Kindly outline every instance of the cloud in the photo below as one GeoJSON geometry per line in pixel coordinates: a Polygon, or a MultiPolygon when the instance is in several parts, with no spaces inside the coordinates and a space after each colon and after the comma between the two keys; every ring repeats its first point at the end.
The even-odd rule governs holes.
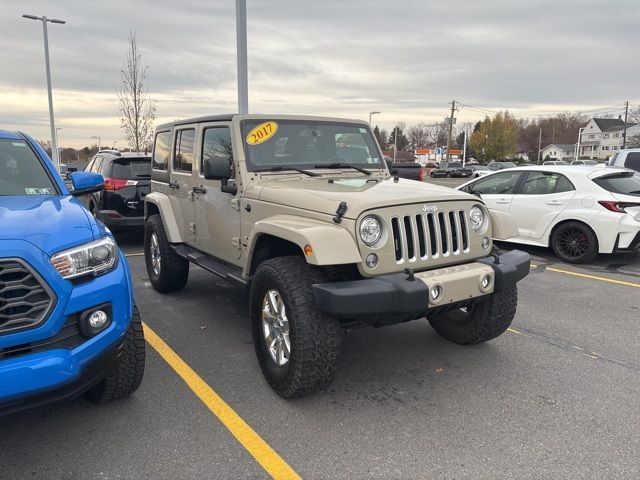
{"type": "MultiPolygon", "coordinates": [[[[640,40],[640,7],[636,0],[621,0],[613,6],[599,1],[519,1],[515,0],[407,1],[392,2],[373,0],[306,2],[290,0],[248,0],[250,110],[257,112],[307,113],[367,118],[369,109],[384,112],[375,119],[388,128],[398,121],[412,122],[441,120],[447,113],[447,102],[453,99],[484,109],[509,108],[520,116],[572,109],[619,108],[626,99],[639,104],[637,89],[640,66],[634,59],[640,40]]],[[[121,141],[115,90],[124,57],[129,29],[135,29],[148,69],[148,88],[157,102],[160,121],[236,110],[235,2],[207,0],[130,2],[123,0],[103,2],[35,0],[27,5],[17,1],[4,5],[0,26],[3,41],[2,72],[0,76],[0,124],[3,128],[23,129],[38,137],[49,138],[41,24],[20,18],[23,12],[65,19],[67,24],[49,26],[56,120],[63,130],[64,145],[80,146],[88,143],[87,133],[121,141]]],[[[482,111],[462,108],[458,121],[471,121],[483,116],[482,111]]]]}

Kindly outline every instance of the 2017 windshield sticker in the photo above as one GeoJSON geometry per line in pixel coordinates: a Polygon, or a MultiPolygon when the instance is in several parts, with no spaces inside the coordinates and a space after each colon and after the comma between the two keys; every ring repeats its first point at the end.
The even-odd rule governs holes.
{"type": "Polygon", "coordinates": [[[278,128],[278,124],[273,121],[268,121],[258,125],[251,130],[246,137],[247,144],[252,145],[258,145],[265,142],[271,138],[277,132],[278,128]]]}

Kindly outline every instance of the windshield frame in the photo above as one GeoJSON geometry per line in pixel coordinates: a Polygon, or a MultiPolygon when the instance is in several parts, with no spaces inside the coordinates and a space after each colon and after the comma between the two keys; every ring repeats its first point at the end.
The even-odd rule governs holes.
{"type": "Polygon", "coordinates": [[[0,142],[22,142],[27,146],[38,162],[50,181],[53,188],[53,192],[49,194],[33,194],[11,195],[4,195],[0,193],[0,197],[30,196],[34,197],[41,196],[58,196],[63,195],[58,181],[45,161],[41,156],[28,139],[23,137],[18,139],[8,138],[0,138],[0,142]]]}
{"type": "Polygon", "coordinates": [[[312,171],[324,168],[317,166],[326,163],[326,168],[329,169],[331,164],[338,163],[352,164],[372,171],[381,170],[386,170],[387,168],[382,151],[369,125],[365,122],[359,123],[360,122],[332,120],[298,118],[281,118],[275,117],[269,118],[265,117],[260,119],[252,118],[246,118],[240,121],[240,125],[241,143],[245,159],[245,166],[248,172],[265,173],[270,173],[270,169],[274,167],[282,167],[286,170],[287,167],[293,167],[312,171]],[[282,124],[324,124],[330,126],[340,126],[356,128],[365,128],[374,146],[375,151],[378,155],[378,163],[357,163],[351,162],[347,159],[338,160],[334,159],[330,162],[326,160],[320,162],[306,163],[277,163],[266,165],[256,164],[252,162],[250,152],[246,141],[246,137],[250,129],[246,128],[248,123],[259,123],[272,121],[282,124]]]}

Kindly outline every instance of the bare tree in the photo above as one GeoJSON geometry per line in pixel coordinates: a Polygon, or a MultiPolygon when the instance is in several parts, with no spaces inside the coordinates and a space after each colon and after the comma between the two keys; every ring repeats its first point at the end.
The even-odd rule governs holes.
{"type": "Polygon", "coordinates": [[[121,127],[124,132],[125,139],[131,148],[136,152],[146,150],[151,142],[153,134],[153,123],[156,117],[156,111],[155,102],[151,99],[145,84],[148,66],[143,63],[142,54],[138,48],[135,33],[132,29],[128,37],[128,48],[126,54],[125,65],[121,72],[121,80],[117,90],[120,105],[121,127]]]}

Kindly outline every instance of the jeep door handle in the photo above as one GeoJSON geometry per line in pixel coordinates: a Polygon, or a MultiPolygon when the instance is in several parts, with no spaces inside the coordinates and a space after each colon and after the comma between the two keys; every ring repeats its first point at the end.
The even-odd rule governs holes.
{"type": "Polygon", "coordinates": [[[193,187],[192,192],[198,194],[204,194],[206,193],[206,189],[204,187],[200,186],[201,187],[193,187]]]}
{"type": "Polygon", "coordinates": [[[175,189],[179,189],[179,183],[176,181],[170,181],[168,185],[169,185],[170,188],[175,189]]]}

